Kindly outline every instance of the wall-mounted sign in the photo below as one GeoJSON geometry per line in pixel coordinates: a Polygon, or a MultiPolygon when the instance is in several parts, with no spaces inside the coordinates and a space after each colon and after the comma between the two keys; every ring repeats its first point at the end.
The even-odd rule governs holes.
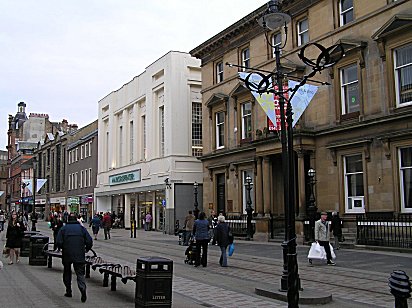
{"type": "Polygon", "coordinates": [[[109,185],[116,185],[128,183],[133,182],[141,181],[141,169],[140,169],[133,171],[111,176],[109,178],[109,185]]]}
{"type": "Polygon", "coordinates": [[[67,200],[67,205],[71,206],[74,205],[79,205],[79,197],[68,197],[67,200]]]}

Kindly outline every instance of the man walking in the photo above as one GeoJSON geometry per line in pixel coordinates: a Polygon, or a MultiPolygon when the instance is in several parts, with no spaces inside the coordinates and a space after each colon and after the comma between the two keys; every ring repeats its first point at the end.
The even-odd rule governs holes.
{"type": "Polygon", "coordinates": [[[103,216],[102,223],[102,224],[104,232],[105,240],[109,239],[111,238],[110,233],[111,226],[112,226],[110,213],[108,212],[103,216]]]}
{"type": "Polygon", "coordinates": [[[324,247],[327,257],[327,264],[333,266],[337,264],[332,261],[332,259],[331,250],[329,245],[330,235],[328,222],[326,221],[327,217],[327,213],[325,212],[321,212],[321,219],[315,222],[315,239],[319,244],[319,245],[324,247]]]}
{"type": "Polygon", "coordinates": [[[81,301],[86,303],[87,297],[86,293],[85,270],[85,253],[92,248],[93,240],[87,231],[77,220],[75,215],[69,214],[67,224],[61,228],[57,236],[57,247],[62,249],[62,262],[64,267],[63,276],[63,280],[66,290],[65,297],[72,297],[71,279],[72,280],[71,264],[73,264],[74,270],[76,274],[78,287],[81,293],[81,301]]]}
{"type": "Polygon", "coordinates": [[[185,232],[184,233],[184,241],[183,245],[188,246],[190,237],[193,232],[193,228],[195,220],[195,216],[193,215],[191,209],[188,213],[185,218],[184,225],[185,232]]]}
{"type": "Polygon", "coordinates": [[[4,230],[5,215],[4,214],[3,210],[1,210],[0,213],[0,232],[4,230]]]}

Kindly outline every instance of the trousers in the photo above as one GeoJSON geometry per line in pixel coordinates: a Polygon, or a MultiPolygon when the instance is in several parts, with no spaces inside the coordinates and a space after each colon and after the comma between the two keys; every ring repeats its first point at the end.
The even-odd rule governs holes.
{"type": "Polygon", "coordinates": [[[86,290],[85,271],[85,264],[83,263],[74,263],[64,262],[63,264],[64,268],[63,275],[63,282],[66,288],[66,293],[72,293],[71,283],[72,277],[71,264],[73,264],[73,266],[75,273],[77,277],[77,283],[78,287],[81,292],[86,290]]]}

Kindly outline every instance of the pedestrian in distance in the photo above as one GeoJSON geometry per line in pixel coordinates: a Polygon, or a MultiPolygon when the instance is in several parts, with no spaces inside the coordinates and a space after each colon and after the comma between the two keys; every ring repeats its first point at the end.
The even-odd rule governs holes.
{"type": "Polygon", "coordinates": [[[102,227],[102,222],[97,212],[90,222],[89,226],[92,227],[92,231],[94,236],[94,239],[97,240],[97,236],[99,232],[101,225],[102,227]]]}
{"type": "Polygon", "coordinates": [[[325,212],[321,212],[321,218],[317,221],[315,223],[315,239],[317,243],[319,243],[320,246],[324,247],[326,253],[327,259],[327,264],[333,266],[337,264],[332,261],[332,257],[330,248],[329,244],[330,238],[330,234],[329,225],[327,219],[327,213],[325,212]]]}
{"type": "Polygon", "coordinates": [[[15,257],[16,264],[20,262],[19,258],[21,245],[22,245],[22,239],[24,235],[25,227],[21,220],[18,219],[17,212],[13,211],[9,220],[7,229],[6,234],[6,246],[9,250],[9,265],[13,264],[13,257],[15,257]]]}
{"type": "Polygon", "coordinates": [[[87,299],[85,275],[85,254],[93,247],[93,241],[90,235],[87,231],[77,220],[75,215],[69,214],[67,224],[62,227],[57,236],[57,244],[58,248],[62,249],[62,261],[64,269],[63,274],[63,280],[66,290],[65,297],[72,297],[72,290],[71,285],[72,275],[71,266],[72,264],[77,277],[77,282],[81,295],[81,301],[85,303],[87,299]]]}
{"type": "Polygon", "coordinates": [[[51,228],[53,232],[54,244],[54,245],[53,249],[58,251],[59,250],[57,246],[57,236],[60,230],[63,226],[63,222],[60,216],[56,213],[56,214],[51,222],[51,228]]]}
{"type": "Polygon", "coordinates": [[[218,218],[214,210],[211,210],[211,214],[209,218],[208,217],[209,225],[209,239],[212,240],[212,245],[217,245],[217,244],[214,239],[215,239],[215,229],[218,223],[218,218]]]}
{"type": "Polygon", "coordinates": [[[340,243],[342,240],[342,221],[340,217],[338,212],[333,212],[332,214],[331,227],[332,233],[334,236],[334,240],[335,244],[334,248],[335,250],[339,250],[340,248],[340,243]]]}
{"type": "Polygon", "coordinates": [[[109,239],[111,238],[110,234],[111,226],[111,217],[109,212],[108,212],[103,216],[102,223],[102,224],[104,232],[105,240],[109,239]]]}
{"type": "Polygon", "coordinates": [[[225,267],[227,267],[227,248],[229,244],[233,243],[233,237],[230,236],[230,228],[226,222],[225,223],[225,218],[223,215],[219,215],[221,216],[218,216],[218,223],[216,227],[215,237],[215,241],[216,241],[221,250],[221,255],[219,261],[220,266],[225,267]]]}
{"type": "Polygon", "coordinates": [[[152,216],[150,212],[148,212],[145,216],[145,231],[150,231],[151,229],[152,216]]]}
{"type": "Polygon", "coordinates": [[[183,245],[186,246],[190,245],[189,244],[189,240],[193,232],[193,229],[195,220],[195,216],[194,216],[192,211],[190,210],[186,216],[185,218],[184,225],[184,241],[183,245]]]}
{"type": "Polygon", "coordinates": [[[210,240],[209,235],[209,223],[204,212],[200,212],[198,220],[195,220],[193,231],[194,236],[196,243],[196,253],[197,251],[195,266],[196,267],[200,266],[201,263],[203,267],[207,267],[207,260],[208,244],[210,240]]]}
{"type": "Polygon", "coordinates": [[[5,214],[2,209],[0,212],[0,232],[4,230],[5,217],[5,214]]]}

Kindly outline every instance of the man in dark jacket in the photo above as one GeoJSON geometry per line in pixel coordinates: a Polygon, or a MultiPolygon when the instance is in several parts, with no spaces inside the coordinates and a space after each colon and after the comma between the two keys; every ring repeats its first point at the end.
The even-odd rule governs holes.
{"type": "Polygon", "coordinates": [[[62,249],[62,261],[64,268],[63,277],[63,281],[66,288],[66,293],[63,295],[67,297],[72,297],[71,280],[72,277],[71,268],[72,263],[77,277],[78,287],[81,293],[81,301],[83,302],[87,301],[85,275],[85,253],[92,248],[93,241],[90,235],[84,227],[77,221],[76,216],[70,214],[66,225],[61,228],[57,237],[57,247],[62,249]]]}

